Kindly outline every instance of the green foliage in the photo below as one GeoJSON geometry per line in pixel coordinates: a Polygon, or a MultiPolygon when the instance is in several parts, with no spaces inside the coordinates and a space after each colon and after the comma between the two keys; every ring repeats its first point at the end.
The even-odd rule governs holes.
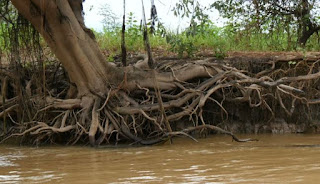
{"type": "Polygon", "coordinates": [[[233,26],[237,25],[240,30],[246,30],[249,34],[253,34],[257,33],[262,34],[267,34],[272,38],[274,32],[285,33],[288,41],[287,46],[289,48],[297,48],[299,43],[300,46],[306,46],[306,43],[309,37],[320,30],[320,24],[319,15],[320,5],[319,1],[313,0],[284,0],[280,1],[268,0],[254,0],[250,1],[244,0],[217,0],[210,6],[217,9],[223,17],[229,19],[229,25],[233,26]]]}
{"type": "MultiPolygon", "coordinates": [[[[254,3],[249,3],[245,0],[230,1],[218,1],[211,6],[225,11],[223,16],[229,18],[228,24],[223,27],[218,27],[211,21],[206,13],[210,9],[201,5],[200,1],[190,0],[179,0],[173,10],[174,14],[177,16],[190,18],[190,26],[180,33],[169,31],[159,22],[156,29],[150,37],[151,46],[155,49],[160,48],[174,53],[180,57],[194,57],[198,51],[208,51],[218,58],[224,58],[229,51],[290,51],[294,50],[301,51],[320,51],[319,37],[316,33],[312,35],[303,49],[297,42],[298,38],[298,25],[286,23],[291,19],[295,21],[298,19],[291,16],[284,17],[280,16],[268,17],[260,11],[260,18],[254,8],[254,3]],[[238,21],[241,14],[244,21],[238,21]]],[[[118,55],[120,51],[121,35],[121,24],[118,19],[108,6],[101,8],[100,14],[105,17],[104,28],[102,32],[95,32],[97,40],[101,48],[107,55],[107,61],[113,62],[114,56],[118,55]]],[[[19,28],[19,32],[12,34],[12,29],[17,29],[16,25],[11,24],[0,18],[0,53],[7,49],[7,52],[12,52],[11,44],[13,40],[22,48],[33,48],[36,43],[37,39],[33,39],[35,34],[31,29],[19,28]],[[24,46],[23,43],[27,43],[34,46],[24,46]]],[[[140,22],[131,11],[126,16],[126,38],[127,48],[129,53],[138,52],[144,52],[143,36],[140,22]]],[[[11,7],[5,7],[5,5],[0,3],[1,11],[7,10],[10,12],[5,17],[18,21],[18,17],[11,7]]],[[[315,21],[320,21],[318,13],[314,13],[312,17],[315,21]]],[[[272,1],[265,0],[261,1],[253,1],[262,4],[272,1]]],[[[148,25],[152,22],[149,20],[148,25]]]]}
{"type": "Polygon", "coordinates": [[[6,44],[7,46],[6,41],[4,35],[8,35],[6,27],[7,27],[7,24],[3,23],[5,22],[0,22],[0,52],[3,51],[5,51],[7,49],[6,44]]]}
{"type": "MultiPolygon", "coordinates": [[[[130,46],[138,44],[136,43],[142,44],[143,42],[142,29],[140,25],[138,25],[138,22],[135,16],[132,12],[129,12],[127,22],[126,20],[126,25],[127,29],[126,32],[126,36],[127,46],[130,46]]],[[[139,49],[141,48],[137,48],[135,49],[139,49]]]]}
{"type": "MultiPolygon", "coordinates": [[[[292,34],[289,38],[284,28],[275,30],[272,32],[258,32],[244,29],[240,29],[240,26],[230,24],[223,27],[216,27],[213,23],[209,22],[200,27],[201,31],[195,31],[196,34],[190,35],[187,29],[181,33],[175,33],[165,30],[162,26],[162,30],[158,29],[155,32],[150,38],[152,48],[160,48],[168,49],[169,52],[174,52],[180,57],[186,56],[193,57],[197,52],[206,50],[213,53],[216,58],[225,58],[228,51],[291,51],[295,50],[300,51],[301,47],[293,40],[297,40],[297,36],[292,34]]],[[[120,27],[114,31],[105,30],[101,33],[96,33],[97,40],[102,49],[113,55],[119,54],[121,41],[120,38],[120,27]]],[[[126,37],[127,47],[129,52],[143,52],[144,50],[143,39],[141,31],[138,25],[133,24],[132,26],[128,26],[126,37]]],[[[303,51],[320,51],[319,38],[315,33],[309,40],[303,51]]]]}
{"type": "Polygon", "coordinates": [[[180,58],[183,57],[184,53],[185,53],[190,57],[194,56],[195,52],[197,51],[197,47],[194,45],[194,41],[195,41],[193,38],[191,39],[184,34],[179,34],[181,35],[175,34],[169,34],[167,35],[166,36],[166,40],[167,42],[170,46],[170,51],[177,53],[180,58]]]}
{"type": "Polygon", "coordinates": [[[296,65],[297,62],[295,61],[290,61],[288,62],[289,66],[294,65],[296,65]]]}
{"type": "Polygon", "coordinates": [[[107,57],[107,61],[110,62],[114,62],[114,57],[116,56],[112,53],[108,55],[110,56],[107,57]]]}
{"type": "Polygon", "coordinates": [[[225,50],[221,50],[220,48],[216,48],[215,51],[215,57],[218,59],[224,59],[227,55],[227,54],[225,50]]]}
{"type": "Polygon", "coordinates": [[[5,56],[8,61],[21,64],[25,64],[22,62],[33,61],[37,61],[41,60],[43,55],[43,51],[41,45],[42,41],[39,34],[30,23],[19,14],[9,0],[1,0],[0,3],[0,56],[5,56]]]}
{"type": "MultiPolygon", "coordinates": [[[[121,26],[119,25],[113,29],[107,29],[107,27],[104,27],[103,32],[95,32],[96,38],[102,50],[103,50],[110,56],[106,59],[109,61],[112,61],[113,56],[119,54],[121,49],[121,26]]],[[[143,39],[143,35],[140,23],[132,12],[129,12],[126,17],[126,43],[127,51],[132,53],[133,52],[143,52],[144,48],[143,39]]],[[[152,46],[155,47],[167,47],[166,41],[163,37],[164,34],[166,34],[164,29],[157,29],[153,35],[149,38],[152,46]]]]}

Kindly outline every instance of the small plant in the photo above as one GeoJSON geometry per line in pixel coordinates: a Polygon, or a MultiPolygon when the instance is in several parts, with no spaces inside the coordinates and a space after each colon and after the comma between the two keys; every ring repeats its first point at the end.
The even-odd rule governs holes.
{"type": "Polygon", "coordinates": [[[166,40],[167,42],[170,46],[170,50],[177,53],[179,58],[183,57],[184,52],[185,53],[189,56],[187,57],[193,57],[197,51],[197,48],[194,43],[194,40],[189,37],[183,36],[185,35],[179,35],[169,34],[166,36],[166,40]]]}
{"type": "Polygon", "coordinates": [[[298,63],[295,61],[290,61],[288,62],[289,66],[296,65],[298,63]]]}
{"type": "Polygon", "coordinates": [[[112,53],[107,57],[107,61],[110,62],[114,62],[115,61],[114,58],[115,54],[113,53],[112,53]]]}
{"type": "Polygon", "coordinates": [[[215,53],[216,54],[214,54],[217,59],[224,59],[227,55],[227,53],[225,52],[226,51],[219,48],[216,48],[215,53]]]}

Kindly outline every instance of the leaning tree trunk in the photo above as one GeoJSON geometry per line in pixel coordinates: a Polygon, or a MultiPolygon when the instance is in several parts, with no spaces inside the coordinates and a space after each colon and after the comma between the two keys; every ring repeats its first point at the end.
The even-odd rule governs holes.
{"type": "Polygon", "coordinates": [[[301,45],[299,46],[305,47],[308,40],[312,35],[320,30],[320,26],[315,23],[312,21],[311,10],[312,9],[311,4],[307,1],[309,0],[302,0],[301,3],[301,10],[296,10],[294,14],[298,18],[300,26],[299,24],[299,26],[301,30],[301,35],[299,35],[298,42],[301,45]]]}
{"type": "Polygon", "coordinates": [[[13,4],[24,17],[31,22],[36,29],[43,37],[48,45],[67,71],[72,82],[76,84],[80,96],[92,92],[99,94],[105,93],[107,84],[112,80],[113,75],[117,69],[106,62],[95,41],[93,33],[88,29],[85,28],[82,13],[82,0],[63,0],[59,1],[43,0],[12,0],[13,4]]]}
{"type": "Polygon", "coordinates": [[[298,41],[300,45],[300,46],[305,47],[307,42],[311,36],[315,33],[316,33],[320,30],[320,26],[315,26],[311,24],[302,31],[302,35],[299,37],[298,41]]]}

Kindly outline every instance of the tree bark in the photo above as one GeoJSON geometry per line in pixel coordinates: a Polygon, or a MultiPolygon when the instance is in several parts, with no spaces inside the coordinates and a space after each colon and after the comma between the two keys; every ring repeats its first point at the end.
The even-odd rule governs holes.
{"type": "Polygon", "coordinates": [[[320,30],[320,26],[317,27],[313,26],[307,26],[308,28],[308,30],[305,30],[303,31],[301,36],[300,36],[298,41],[300,45],[304,47],[309,39],[312,35],[320,30]]]}
{"type": "Polygon", "coordinates": [[[308,40],[312,35],[320,30],[320,26],[319,26],[313,22],[312,23],[311,16],[311,10],[312,8],[308,0],[302,0],[301,3],[301,5],[297,7],[296,11],[294,11],[294,15],[300,20],[300,25],[301,34],[298,39],[298,44],[299,42],[300,46],[305,47],[306,44],[308,40]]]}

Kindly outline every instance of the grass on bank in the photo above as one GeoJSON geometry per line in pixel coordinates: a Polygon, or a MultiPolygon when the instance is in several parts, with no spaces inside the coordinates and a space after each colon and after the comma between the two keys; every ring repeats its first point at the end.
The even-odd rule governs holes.
{"type": "MultiPolygon", "coordinates": [[[[289,34],[284,30],[280,29],[271,33],[270,32],[258,33],[256,31],[236,30],[233,26],[218,27],[212,24],[209,24],[205,26],[197,29],[196,31],[188,29],[180,33],[169,31],[162,29],[157,30],[154,34],[150,35],[150,40],[152,48],[155,50],[161,49],[174,54],[180,57],[193,57],[198,51],[208,50],[215,54],[218,57],[224,57],[228,51],[310,51],[320,51],[319,36],[315,34],[309,39],[304,49],[297,44],[298,37],[294,34],[289,34]]],[[[121,32],[121,28],[116,28],[111,30],[105,29],[101,32],[95,32],[97,40],[101,48],[108,57],[108,61],[112,61],[112,57],[120,54],[121,32]]],[[[131,25],[126,31],[126,45],[129,53],[139,53],[144,52],[143,36],[140,27],[136,25],[131,25]]]]}
{"type": "MultiPolygon", "coordinates": [[[[316,33],[309,39],[304,49],[297,44],[298,38],[292,29],[289,35],[284,28],[279,27],[274,32],[262,31],[257,31],[253,29],[242,29],[229,25],[222,27],[218,27],[211,23],[206,24],[192,29],[187,29],[179,33],[178,32],[170,31],[162,27],[158,28],[153,34],[150,34],[150,40],[152,48],[157,54],[164,55],[174,55],[180,57],[192,57],[201,51],[208,51],[216,56],[221,58],[231,51],[259,51],[263,52],[272,51],[320,51],[319,37],[316,33]]],[[[111,29],[106,28],[101,32],[95,32],[97,41],[101,49],[106,56],[108,61],[114,61],[114,57],[120,55],[121,33],[121,27],[118,26],[111,29]]],[[[126,36],[126,44],[128,53],[144,53],[144,47],[142,31],[140,26],[135,23],[138,22],[133,20],[127,25],[126,36]]],[[[12,50],[6,50],[8,47],[6,39],[6,35],[9,35],[3,27],[1,27],[0,32],[0,56],[6,53],[9,54],[12,50]]],[[[0,24],[0,26],[6,26],[4,24],[0,24]]]]}

